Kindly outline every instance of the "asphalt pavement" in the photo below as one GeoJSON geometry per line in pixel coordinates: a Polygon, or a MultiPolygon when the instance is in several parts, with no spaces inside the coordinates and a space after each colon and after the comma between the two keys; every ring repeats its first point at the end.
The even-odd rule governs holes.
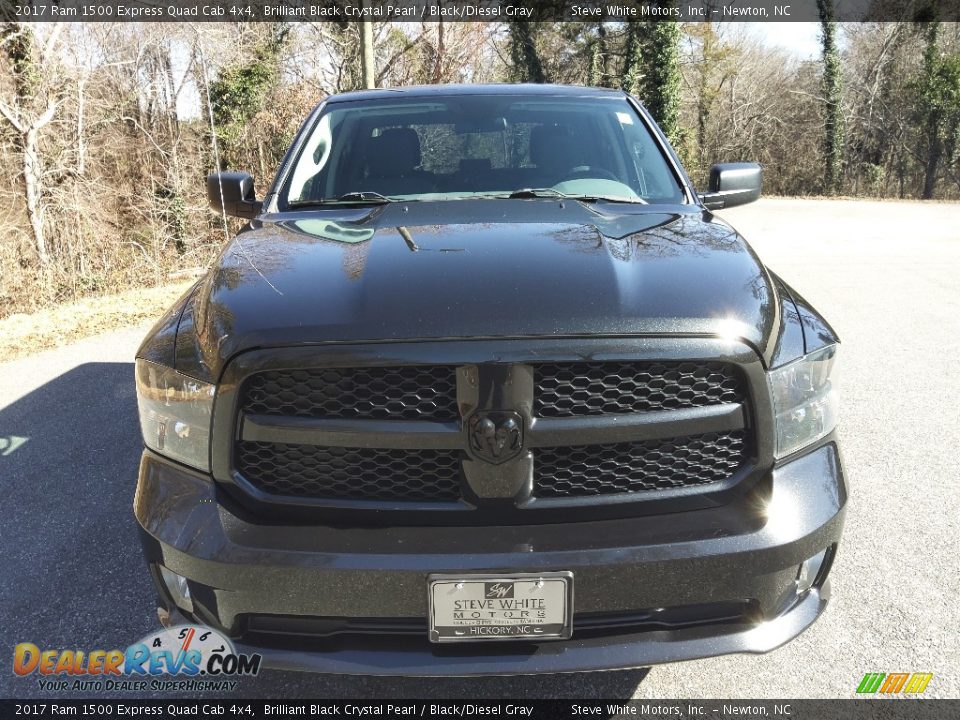
{"type": "MultiPolygon", "coordinates": [[[[798,639],[765,656],[731,656],[623,672],[477,679],[416,679],[322,676],[270,671],[242,682],[238,694],[254,697],[494,698],[851,697],[864,672],[933,672],[926,696],[960,697],[960,526],[960,410],[960,204],[766,199],[722,214],[749,239],[763,260],[812,302],[833,324],[843,343],[837,372],[842,392],[842,435],[851,496],[844,539],[833,572],[833,601],[823,617],[798,639]]],[[[48,696],[33,678],[15,678],[8,663],[16,643],[29,641],[43,648],[122,648],[157,628],[152,589],[142,561],[131,506],[140,448],[133,383],[133,354],[147,327],[118,330],[68,347],[0,364],[0,619],[0,677],[0,697],[48,696]]]]}

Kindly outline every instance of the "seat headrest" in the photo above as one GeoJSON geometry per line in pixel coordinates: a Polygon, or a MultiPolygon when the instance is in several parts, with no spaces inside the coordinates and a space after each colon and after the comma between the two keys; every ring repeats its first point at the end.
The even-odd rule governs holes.
{"type": "Polygon", "coordinates": [[[421,163],[421,149],[419,137],[413,128],[392,128],[383,131],[378,137],[373,138],[370,147],[370,155],[368,159],[368,164],[371,174],[383,176],[400,175],[411,171],[421,163]]]}

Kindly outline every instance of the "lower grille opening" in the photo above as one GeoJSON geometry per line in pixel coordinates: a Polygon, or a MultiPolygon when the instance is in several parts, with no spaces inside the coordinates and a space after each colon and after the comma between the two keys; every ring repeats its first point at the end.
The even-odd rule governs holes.
{"type": "Polygon", "coordinates": [[[542,498],[563,498],[640,492],[707,485],[729,479],[747,460],[747,449],[744,431],[733,431],[642,442],[566,447],[542,448],[536,452],[534,471],[534,496],[542,498]]]}
{"type": "MultiPolygon", "coordinates": [[[[417,645],[434,648],[441,653],[455,647],[457,652],[474,650],[488,643],[455,644],[439,646],[429,643],[427,619],[418,617],[394,618],[348,618],[251,614],[242,617],[239,641],[257,647],[330,650],[342,644],[346,647],[355,647],[352,643],[361,642],[411,648],[417,645]]],[[[731,631],[756,622],[759,616],[757,602],[745,600],[632,611],[576,613],[573,620],[574,638],[600,637],[657,631],[674,631],[706,626],[731,625],[731,631]]],[[[515,647],[526,643],[507,643],[497,648],[515,647]]]]}
{"type": "Polygon", "coordinates": [[[236,450],[236,466],[246,480],[261,491],[280,496],[326,499],[355,499],[379,501],[429,501],[438,502],[457,501],[461,495],[460,453],[456,451],[321,447],[308,445],[239,441],[236,450]]]}

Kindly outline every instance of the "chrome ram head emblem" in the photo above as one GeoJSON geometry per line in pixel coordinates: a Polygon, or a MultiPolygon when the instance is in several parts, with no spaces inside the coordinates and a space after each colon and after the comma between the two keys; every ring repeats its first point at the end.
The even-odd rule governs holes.
{"type": "Polygon", "coordinates": [[[467,429],[470,450],[475,457],[492,464],[501,464],[519,455],[523,446],[523,421],[519,413],[504,411],[479,411],[469,418],[467,429]]]}

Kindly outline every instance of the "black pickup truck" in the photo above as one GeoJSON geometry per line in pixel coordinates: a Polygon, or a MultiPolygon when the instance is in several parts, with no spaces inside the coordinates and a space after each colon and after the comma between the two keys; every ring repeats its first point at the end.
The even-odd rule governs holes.
{"type": "Polygon", "coordinates": [[[840,540],[847,494],[836,433],[837,409],[830,374],[839,341],[823,317],[761,262],[743,238],[710,211],[759,198],[761,168],[748,162],[715,165],[707,192],[695,191],[667,140],[640,103],[620,91],[522,85],[429,87],[355,92],[327,98],[307,118],[262,200],[248,174],[221,171],[207,180],[215,211],[249,220],[208,272],[154,327],[137,354],[136,382],[145,445],[134,506],[163,621],[207,624],[233,639],[239,652],[261,652],[265,666],[335,673],[410,675],[516,674],[624,668],[736,652],[768,652],[808,628],[826,607],[829,572],[840,540]]]}

